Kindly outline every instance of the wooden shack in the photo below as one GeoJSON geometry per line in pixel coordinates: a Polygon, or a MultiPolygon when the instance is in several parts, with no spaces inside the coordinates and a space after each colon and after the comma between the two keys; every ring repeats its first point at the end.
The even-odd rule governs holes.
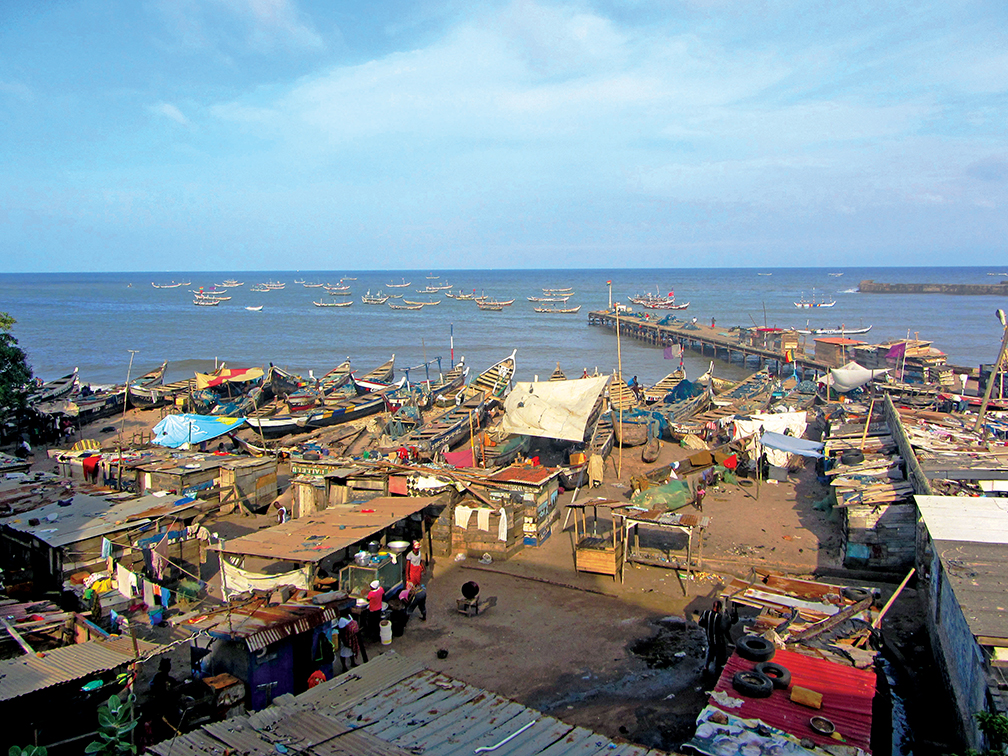
{"type": "Polygon", "coordinates": [[[137,465],[135,470],[138,493],[165,491],[179,495],[203,498],[218,494],[218,480],[220,467],[230,457],[198,453],[175,456],[168,459],[137,465]]]}
{"type": "MultiPolygon", "coordinates": [[[[370,467],[348,466],[345,460],[291,458],[291,478],[304,479],[311,477],[325,481],[324,496],[320,497],[315,492],[305,491],[304,495],[315,499],[315,511],[339,504],[355,501],[364,501],[393,493],[389,489],[389,476],[370,467]]],[[[308,498],[304,498],[306,510],[311,506],[308,498]]],[[[299,485],[307,485],[306,481],[300,481],[299,485]]]]}
{"type": "Polygon", "coordinates": [[[557,501],[559,493],[559,469],[539,466],[512,465],[488,477],[487,482],[493,486],[487,488],[486,495],[492,501],[502,503],[506,501],[521,502],[523,506],[522,519],[522,535],[524,546],[538,546],[550,537],[552,524],[557,516],[557,501]]]}
{"type": "Polygon", "coordinates": [[[799,348],[799,335],[796,330],[792,329],[787,330],[775,327],[758,327],[750,330],[750,346],[766,349],[778,352],[783,352],[790,349],[795,350],[799,348]]]}
{"type": "Polygon", "coordinates": [[[278,494],[277,477],[278,464],[275,458],[269,457],[259,458],[229,458],[220,466],[219,483],[222,512],[227,513],[240,508],[259,512],[268,507],[278,494]]]}
{"type": "Polygon", "coordinates": [[[852,350],[857,346],[866,343],[844,337],[821,337],[814,339],[815,349],[814,355],[816,360],[824,363],[832,367],[841,367],[855,358],[852,350]]]}

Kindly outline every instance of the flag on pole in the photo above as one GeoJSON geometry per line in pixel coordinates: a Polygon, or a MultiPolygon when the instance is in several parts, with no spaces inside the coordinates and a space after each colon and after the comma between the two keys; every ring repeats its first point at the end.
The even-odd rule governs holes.
{"type": "Polygon", "coordinates": [[[666,360],[675,359],[682,356],[682,347],[676,344],[672,344],[665,347],[663,354],[666,360]]]}

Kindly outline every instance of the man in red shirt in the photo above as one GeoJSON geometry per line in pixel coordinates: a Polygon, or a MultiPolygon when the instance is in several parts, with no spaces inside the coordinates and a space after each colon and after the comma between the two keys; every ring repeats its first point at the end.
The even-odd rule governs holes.
{"type": "Polygon", "coordinates": [[[367,595],[369,612],[366,616],[365,626],[369,636],[373,638],[377,638],[379,634],[379,625],[381,617],[382,607],[384,595],[384,590],[377,579],[370,583],[371,589],[367,595]]]}

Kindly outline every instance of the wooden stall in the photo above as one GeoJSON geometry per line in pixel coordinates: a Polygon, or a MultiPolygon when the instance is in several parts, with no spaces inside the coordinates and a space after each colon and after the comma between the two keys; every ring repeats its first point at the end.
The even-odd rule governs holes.
{"type": "Polygon", "coordinates": [[[568,509],[574,520],[574,551],[576,571],[608,575],[614,578],[621,574],[625,551],[625,533],[618,510],[620,504],[614,501],[598,499],[570,503],[568,509]],[[598,508],[608,509],[612,517],[607,525],[609,532],[599,529],[598,508]],[[587,511],[591,507],[593,516],[590,530],[587,520],[587,511]]]}
{"type": "Polygon", "coordinates": [[[262,458],[243,458],[229,459],[221,464],[219,483],[221,491],[221,500],[223,511],[229,512],[240,506],[253,511],[263,511],[277,497],[277,460],[271,457],[262,458]]]}
{"type": "Polygon", "coordinates": [[[623,557],[621,561],[620,578],[623,582],[623,567],[628,560],[646,564],[679,568],[684,566],[688,573],[702,569],[702,555],[703,533],[710,523],[710,518],[694,512],[672,512],[661,510],[643,510],[624,506],[615,512],[622,522],[624,531],[623,546],[623,557]],[[639,531],[640,526],[683,532],[686,536],[685,561],[681,563],[678,556],[666,554],[663,562],[652,558],[640,550],[639,531]],[[631,531],[634,536],[631,546],[631,531]]]}

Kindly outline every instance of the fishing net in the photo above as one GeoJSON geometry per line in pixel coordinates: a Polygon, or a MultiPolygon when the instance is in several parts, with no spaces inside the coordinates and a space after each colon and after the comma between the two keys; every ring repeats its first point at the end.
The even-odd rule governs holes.
{"type": "Polygon", "coordinates": [[[691,504],[693,500],[693,494],[688,484],[678,480],[672,480],[667,483],[659,486],[654,486],[638,492],[630,499],[634,505],[653,509],[672,511],[682,508],[691,504]]]}

